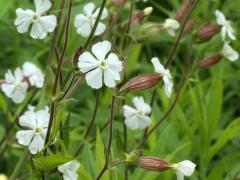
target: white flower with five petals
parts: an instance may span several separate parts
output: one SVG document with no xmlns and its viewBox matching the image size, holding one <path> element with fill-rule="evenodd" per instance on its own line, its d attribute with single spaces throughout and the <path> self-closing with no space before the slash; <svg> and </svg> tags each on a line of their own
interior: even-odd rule
<svg viewBox="0 0 240 180">
<path fill-rule="evenodd" d="M 188 160 L 186 160 L 181 162 L 180 162 L 176 164 L 174 164 L 172 165 L 173 169 L 177 170 L 176 171 L 177 177 L 178 180 L 184 180 L 184 176 L 187 176 L 188 177 L 192 175 L 195 169 L 196 165 L 192 162 Z"/>
<path fill-rule="evenodd" d="M 163 79 L 165 86 L 165 92 L 168 97 L 170 97 L 172 92 L 173 84 L 172 78 L 171 74 L 169 70 L 164 68 L 162 64 L 160 62 L 158 58 L 154 57 L 155 58 L 152 58 L 151 62 L 153 63 L 155 71 L 161 75 L 162 77 L 163 75 Z"/>
<path fill-rule="evenodd" d="M 234 29 L 232 27 L 230 23 L 230 21 L 226 20 L 226 19 L 223 13 L 218 10 L 217 11 L 216 9 L 215 14 L 217 18 L 217 23 L 222 26 L 221 33 L 223 41 L 225 41 L 226 37 L 226 34 L 230 39 L 235 40 L 236 40 Z"/>
<path fill-rule="evenodd" d="M 151 107 L 146 103 L 144 101 L 143 97 L 135 97 L 134 96 L 133 101 L 134 108 L 127 105 L 125 105 L 123 106 L 123 110 L 125 118 L 125 123 L 127 127 L 134 130 L 137 129 L 145 129 L 151 122 L 151 118 L 147 115 L 149 115 L 151 111 Z"/>
<path fill-rule="evenodd" d="M 66 163 L 62 165 L 58 166 L 58 170 L 62 173 L 63 173 L 63 179 L 66 180 L 77 180 L 78 178 L 77 170 L 79 169 L 80 165 L 80 163 L 75 160 L 73 160 L 71 161 Z"/>
<path fill-rule="evenodd" d="M 235 61 L 239 59 L 239 55 L 238 52 L 233 49 L 229 44 L 229 42 L 225 42 L 222 50 L 222 55 L 226 58 L 231 61 Z"/>
<path fill-rule="evenodd" d="M 163 27 L 167 32 L 170 36 L 175 36 L 176 34 L 175 32 L 178 28 L 179 30 L 180 25 L 178 21 L 174 19 L 169 19 L 171 18 L 167 19 L 166 19 L 163 25 Z"/>
<path fill-rule="evenodd" d="M 35 12 L 31 10 L 27 9 L 28 10 L 24 10 L 20 8 L 16 9 L 16 15 L 17 15 L 16 19 L 14 23 L 17 27 L 18 32 L 20 33 L 24 33 L 28 31 L 30 25 L 33 24 L 32 27 L 31 32 L 30 34 L 32 38 L 37 39 L 42 39 L 46 37 L 47 33 L 52 32 L 53 32 L 55 28 L 57 25 L 57 21 L 56 16 L 52 15 L 48 15 L 44 16 L 43 14 L 51 8 L 52 4 L 50 0 L 34 0 L 36 10 Z"/>
<path fill-rule="evenodd" d="M 28 146 L 29 150 L 32 154 L 35 154 L 43 149 L 47 131 L 50 116 L 48 108 L 43 109 L 45 110 L 40 110 L 36 112 L 32 111 L 33 110 L 27 111 L 19 118 L 19 125 L 25 128 L 25 130 L 21 130 L 17 132 L 16 137 L 18 139 L 18 143 L 25 146 Z"/>
<path fill-rule="evenodd" d="M 25 81 L 23 73 L 21 69 L 19 68 L 18 68 L 12 73 L 9 69 L 8 71 L 5 75 L 5 80 L 3 84 L 1 86 L 2 90 L 5 94 L 7 97 L 11 98 L 14 102 L 18 104 L 19 103 L 23 102 L 24 99 L 27 93 L 28 85 L 27 81 Z"/>
<path fill-rule="evenodd" d="M 23 70 L 24 76 L 28 78 L 29 81 L 32 86 L 37 86 L 35 87 L 39 88 L 43 87 L 44 82 L 44 78 L 45 76 L 39 68 L 34 64 L 30 62 L 25 62 L 23 66 Z"/>
<path fill-rule="evenodd" d="M 92 47 L 92 54 L 89 52 L 85 52 L 81 54 L 79 58 L 78 65 L 79 68 L 82 73 L 86 73 L 85 78 L 89 86 L 95 89 L 99 89 L 103 86 L 103 82 L 107 87 L 114 88 L 116 85 L 116 81 L 120 80 L 120 73 L 122 69 L 122 63 L 119 59 L 116 54 L 112 53 L 110 53 L 111 47 L 111 43 L 108 41 L 104 41 L 96 43 Z"/>
<path fill-rule="evenodd" d="M 83 14 L 80 14 L 75 17 L 74 26 L 76 27 L 77 31 L 77 33 L 81 34 L 84 37 L 88 37 L 90 34 L 97 18 L 100 8 L 95 9 L 95 4 L 91 2 L 90 2 L 83 7 Z M 99 35 L 103 33 L 106 29 L 106 25 L 100 22 L 98 24 L 94 35 L 98 36 Z M 108 14 L 108 12 L 106 8 L 104 8 L 100 20 L 103 20 L 107 18 Z"/>
</svg>

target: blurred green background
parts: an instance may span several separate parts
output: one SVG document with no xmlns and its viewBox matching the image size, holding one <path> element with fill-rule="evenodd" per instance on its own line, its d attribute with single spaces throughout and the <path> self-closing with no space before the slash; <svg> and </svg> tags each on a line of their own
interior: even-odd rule
<svg viewBox="0 0 240 180">
<path fill-rule="evenodd" d="M 225 180 L 240 179 L 240 65 L 239 61 L 232 63 L 224 58 L 220 63 L 208 69 L 198 68 L 187 82 L 182 90 L 179 101 L 171 114 L 150 138 L 143 150 L 143 154 L 160 157 L 170 162 L 178 162 L 182 160 L 189 159 L 197 164 L 196 172 L 190 179 Z M 17 7 L 34 9 L 33 1 L 21 0 L 0 0 L 1 9 L 0 14 L 0 79 L 4 79 L 4 75 L 8 69 L 13 70 L 27 61 L 31 61 L 38 65 L 44 71 L 46 67 L 50 41 L 50 36 L 44 40 L 32 40 L 28 33 L 19 34 L 14 25 L 15 11 Z M 73 154 L 77 146 L 81 143 L 84 127 L 89 123 L 95 102 L 95 92 L 83 82 L 73 95 L 74 100 L 69 102 L 61 117 L 67 127 L 64 131 L 65 144 L 68 149 L 69 154 Z M 125 55 L 127 66 L 127 79 L 140 74 L 153 73 L 153 68 L 150 61 L 153 56 L 157 56 L 164 62 L 167 58 L 174 38 L 168 36 L 165 32 L 161 32 L 159 36 L 140 41 L 127 50 Z M 201 0 L 191 18 L 196 20 L 195 31 L 204 23 L 216 23 L 214 11 L 219 8 L 231 22 L 236 31 L 237 40 L 231 43 L 235 50 L 239 51 L 240 47 L 239 35 L 240 29 L 240 16 L 239 12 L 240 0 Z M 153 6 L 154 10 L 151 16 L 144 20 L 139 26 L 147 22 L 163 22 L 166 18 L 174 16 L 182 1 L 178 0 L 161 1 L 157 0 L 152 0 L 147 3 L 140 2 L 135 4 L 135 9 L 143 9 L 148 6 Z M 0 158 L 0 172 L 10 175 L 23 151 L 14 138 L 10 138 L 8 150 Z M 173 61 L 172 70 L 176 88 L 180 78 L 183 74 L 184 66 L 187 60 L 188 55 L 187 51 L 192 32 L 183 37 Z M 95 154 L 95 145 L 87 142 L 78 158 L 90 176 L 95 177 L 99 171 L 98 164 L 103 155 Z M 64 68 L 67 73 L 74 49 L 84 44 L 86 40 L 76 33 L 73 23 L 74 16 L 82 11 L 83 4 L 90 1 L 80 1 L 74 6 L 71 24 L 70 38 L 66 61 Z M 22 105 L 14 105 L 1 91 L 0 96 L 0 137 L 4 136 L 5 126 L 5 121 L 12 121 Z M 215 53 L 220 53 L 223 44 L 219 34 L 206 44 L 193 44 L 193 61 L 197 61 Z M 97 126 L 101 127 L 108 121 L 112 90 L 105 88 L 101 91 L 100 107 L 97 115 L 96 122 L 90 136 L 95 137 Z M 123 130 L 122 125 L 123 117 L 120 106 L 116 109 L 116 116 L 114 120 L 114 127 L 113 158 L 120 158 L 124 152 L 121 146 Z M 142 179 L 146 180 L 169 179 L 177 179 L 172 171 L 168 172 L 148 172 L 142 169 L 130 166 L 129 179 L 134 180 Z M 161 83 L 157 86 L 157 94 L 152 116 L 153 123 L 157 121 L 168 108 L 172 100 L 165 97 L 163 87 Z M 133 131 L 128 129 L 128 153 L 132 151 L 142 136 L 142 130 Z M 137 95 L 144 96 L 145 100 L 150 102 L 152 90 L 125 94 L 127 104 L 131 104 L 131 98 Z M 124 170 L 122 166 L 111 170 L 111 179 L 123 179 Z M 121 15 L 121 20 L 126 22 L 129 12 L 129 4 L 128 2 Z M 111 41 L 124 35 L 115 28 L 109 39 Z M 107 5 L 111 14 L 117 11 L 109 0 Z M 28 174 L 29 164 L 20 172 L 22 176 Z M 107 142 L 107 130 L 102 132 L 103 142 Z M 47 94 L 43 101 L 43 105 L 47 105 L 50 99 Z M 57 14 L 58 5 L 59 1 L 56 1 L 53 13 Z M 137 39 L 142 35 L 132 32 L 131 36 Z M 40 91 L 33 104 L 37 104 L 41 93 Z M 63 41 L 61 38 L 58 48 L 62 48 Z M 56 179 L 60 175 L 53 175 L 51 179 Z M 100 5 L 101 1 L 95 0 L 96 4 Z M 53 78 L 51 74 L 47 74 L 48 78 Z M 92 179 L 86 175 L 83 179 Z M 34 179 L 32 176 L 25 179 Z M 70 113 L 70 119 L 66 118 Z"/>
</svg>

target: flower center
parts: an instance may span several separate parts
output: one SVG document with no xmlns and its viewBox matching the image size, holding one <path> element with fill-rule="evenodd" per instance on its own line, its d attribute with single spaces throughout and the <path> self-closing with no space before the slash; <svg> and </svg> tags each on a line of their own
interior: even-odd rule
<svg viewBox="0 0 240 180">
<path fill-rule="evenodd" d="M 101 60 L 100 63 L 100 67 L 103 69 L 107 69 L 109 66 L 107 62 L 105 61 L 107 60 Z"/>
<path fill-rule="evenodd" d="M 36 135 L 37 134 L 41 133 L 42 129 L 40 128 L 36 128 L 35 131 Z"/>
<path fill-rule="evenodd" d="M 91 22 L 95 19 L 91 16 L 88 16 L 87 19 L 88 22 Z"/>
<path fill-rule="evenodd" d="M 141 111 L 140 110 L 137 114 L 137 115 L 142 116 L 146 115 Z"/>
<path fill-rule="evenodd" d="M 167 76 L 168 78 L 172 78 L 172 77 L 169 70 L 168 69 L 164 71 L 166 72 L 163 73 L 163 76 Z"/>
<path fill-rule="evenodd" d="M 33 23 L 34 22 L 37 22 L 39 20 L 39 16 L 35 14 L 32 18 Z"/>
</svg>

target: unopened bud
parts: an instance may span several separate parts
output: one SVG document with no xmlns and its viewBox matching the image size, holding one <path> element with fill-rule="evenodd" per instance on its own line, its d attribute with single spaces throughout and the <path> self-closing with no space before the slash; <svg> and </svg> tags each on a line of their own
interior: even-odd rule
<svg viewBox="0 0 240 180">
<path fill-rule="evenodd" d="M 192 20 L 188 20 L 184 28 L 183 33 L 184 34 L 186 34 L 192 30 L 195 24 L 195 20 L 191 19 Z"/>
<path fill-rule="evenodd" d="M 211 25 L 206 24 L 204 25 L 199 29 L 195 35 L 196 41 L 196 42 L 200 42 L 199 43 L 208 41 L 221 30 L 221 26 L 217 24 Z"/>
<path fill-rule="evenodd" d="M 112 0 L 112 2 L 115 6 L 119 7 L 123 5 L 125 0 Z"/>
<path fill-rule="evenodd" d="M 200 61 L 200 66 L 204 68 L 207 68 L 219 62 L 223 57 L 224 56 L 220 54 L 216 54 L 212 56 Z"/>
<path fill-rule="evenodd" d="M 154 38 L 159 35 L 159 34 L 163 28 L 162 24 L 154 23 L 148 23 L 148 22 L 143 24 L 138 28 L 136 30 L 136 34 L 135 32 L 138 41 L 147 40 L 153 38 Z"/>
<path fill-rule="evenodd" d="M 147 16 L 151 14 L 153 10 L 153 6 L 152 8 L 151 6 L 146 8 L 143 10 L 145 16 Z"/>
<path fill-rule="evenodd" d="M 181 21 L 184 19 L 191 8 L 193 4 L 193 0 L 185 0 L 178 11 L 177 12 L 175 18 L 176 20 Z"/>
<path fill-rule="evenodd" d="M 131 79 L 124 85 L 121 87 L 119 92 L 126 91 L 124 90 L 131 91 L 138 91 L 148 89 L 154 87 L 161 79 L 161 77 L 159 75 L 151 74 L 149 75 L 138 76 Z"/>
<path fill-rule="evenodd" d="M 140 157 L 138 161 L 138 166 L 143 168 L 147 170 L 154 171 L 164 171 L 169 169 L 172 168 L 171 165 L 170 165 L 166 162 L 165 161 L 160 159 L 161 158 L 154 157 L 150 157 L 151 156 L 147 157 Z"/>
</svg>

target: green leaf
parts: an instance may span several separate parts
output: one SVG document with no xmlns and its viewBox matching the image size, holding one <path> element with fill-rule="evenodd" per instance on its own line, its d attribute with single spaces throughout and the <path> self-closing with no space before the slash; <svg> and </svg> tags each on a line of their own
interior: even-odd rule
<svg viewBox="0 0 240 180">
<path fill-rule="evenodd" d="M 5 17 L 5 15 L 9 10 L 10 9 L 12 4 L 13 4 L 14 0 L 7 0 L 9 1 L 4 0 L 0 0 L 0 4 L 3 5 L 1 7 L 0 16 L 0 20 L 4 15 Z"/>
<path fill-rule="evenodd" d="M 218 139 L 214 145 L 213 144 L 209 150 L 208 157 L 208 162 L 212 159 L 215 154 L 218 153 L 219 150 L 231 140 L 239 134 L 240 130 L 240 117 L 231 122 L 228 126 L 220 135 Z"/>
<path fill-rule="evenodd" d="M 91 176 L 83 166 L 84 165 L 81 165 L 78 171 L 78 172 L 80 179 L 87 180 L 93 180 L 93 178 Z"/>
<path fill-rule="evenodd" d="M 100 172 L 105 165 L 105 160 L 104 145 L 102 139 L 101 133 L 98 127 L 97 129 L 96 145 L 96 153 L 95 151 L 97 166 L 97 172 Z M 109 180 L 109 173 L 107 170 L 106 174 L 105 172 L 102 178 L 104 180 Z"/>
<path fill-rule="evenodd" d="M 57 155 L 43 156 L 37 157 L 32 159 L 34 167 L 39 170 L 46 170 L 53 169 L 59 166 L 60 165 L 64 164 L 74 159 L 72 156 L 68 155 L 59 154 Z"/>
</svg>

